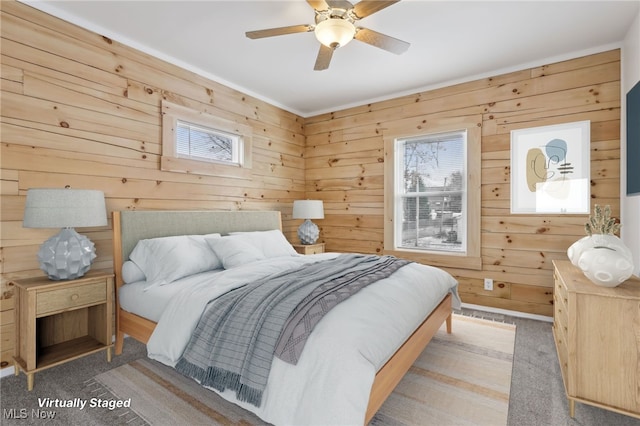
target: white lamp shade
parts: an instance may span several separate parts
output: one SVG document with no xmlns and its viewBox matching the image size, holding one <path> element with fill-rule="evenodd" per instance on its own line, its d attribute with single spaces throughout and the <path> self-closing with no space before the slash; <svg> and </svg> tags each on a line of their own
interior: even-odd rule
<svg viewBox="0 0 640 426">
<path fill-rule="evenodd" d="M 27 228 L 56 228 L 79 227 L 107 226 L 106 206 L 103 192 L 98 190 L 90 190 L 59 188 L 28 189 L 23 221 L 23 226 Z"/>
<path fill-rule="evenodd" d="M 324 219 L 323 200 L 295 200 L 293 206 L 293 212 L 292 217 L 295 219 Z"/>
<path fill-rule="evenodd" d="M 350 42 L 354 38 L 356 31 L 355 26 L 350 22 L 344 19 L 336 18 L 329 18 L 317 24 L 314 31 L 319 42 L 328 47 L 334 48 L 343 46 Z"/>
</svg>

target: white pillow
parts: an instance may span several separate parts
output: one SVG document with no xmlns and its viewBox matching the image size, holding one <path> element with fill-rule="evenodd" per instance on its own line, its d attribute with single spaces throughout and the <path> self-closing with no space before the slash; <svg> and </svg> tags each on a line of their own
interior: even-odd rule
<svg viewBox="0 0 640 426">
<path fill-rule="evenodd" d="M 222 268 L 221 260 L 214 254 L 205 241 L 205 237 L 211 239 L 220 238 L 220 234 L 210 234 L 206 235 L 191 235 L 164 237 L 140 240 L 128 258 L 137 264 L 146 276 L 145 290 L 156 285 L 165 285 L 183 277 L 210 270 Z"/>
<path fill-rule="evenodd" d="M 220 238 L 207 238 L 206 241 L 211 249 L 221 261 L 224 268 L 229 269 L 259 260 L 265 259 L 263 253 L 255 247 L 235 235 L 231 235 Z"/>
<path fill-rule="evenodd" d="M 147 278 L 144 273 L 137 264 L 132 261 L 128 260 L 123 263 L 122 270 L 122 276 L 124 283 L 130 283 L 139 281 L 143 281 Z"/>
<path fill-rule="evenodd" d="M 284 256 L 297 256 L 299 255 L 280 230 L 270 230 L 268 231 L 238 232 L 229 233 L 233 236 L 237 237 L 259 249 L 263 254 L 265 258 L 279 257 Z"/>
</svg>

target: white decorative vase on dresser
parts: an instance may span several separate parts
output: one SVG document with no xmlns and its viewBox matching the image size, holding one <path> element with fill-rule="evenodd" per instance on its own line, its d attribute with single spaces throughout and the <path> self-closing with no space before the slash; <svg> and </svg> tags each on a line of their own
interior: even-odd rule
<svg viewBox="0 0 640 426">
<path fill-rule="evenodd" d="M 585 237 L 577 241 L 568 249 L 567 253 L 571 263 L 581 269 L 587 278 L 598 285 L 608 287 L 616 287 L 628 279 L 632 275 L 634 266 L 632 260 L 632 253 L 617 236 L 609 234 L 594 234 Z"/>
<path fill-rule="evenodd" d="M 594 213 L 585 225 L 587 236 L 577 241 L 568 248 L 567 254 L 572 264 L 580 269 L 588 279 L 597 285 L 605 287 L 616 287 L 631 277 L 634 269 L 632 252 L 615 234 L 622 227 L 611 215 L 611 209 L 609 205 L 603 208 L 596 204 L 594 208 Z"/>
</svg>

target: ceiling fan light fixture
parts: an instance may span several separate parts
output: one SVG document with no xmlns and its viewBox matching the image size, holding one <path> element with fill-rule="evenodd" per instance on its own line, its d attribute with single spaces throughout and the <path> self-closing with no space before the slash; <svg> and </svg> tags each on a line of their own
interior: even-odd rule
<svg viewBox="0 0 640 426">
<path fill-rule="evenodd" d="M 318 23 L 315 27 L 315 35 L 319 42 L 328 47 L 335 48 L 344 46 L 354 38 L 356 32 L 356 28 L 350 21 L 339 18 L 329 18 Z"/>
</svg>

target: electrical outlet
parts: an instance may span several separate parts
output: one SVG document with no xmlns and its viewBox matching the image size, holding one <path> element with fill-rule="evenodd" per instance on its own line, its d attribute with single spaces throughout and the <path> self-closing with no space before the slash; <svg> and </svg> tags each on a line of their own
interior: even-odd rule
<svg viewBox="0 0 640 426">
<path fill-rule="evenodd" d="M 484 290 L 491 291 L 493 290 L 493 279 L 489 278 L 484 278 Z"/>
</svg>

